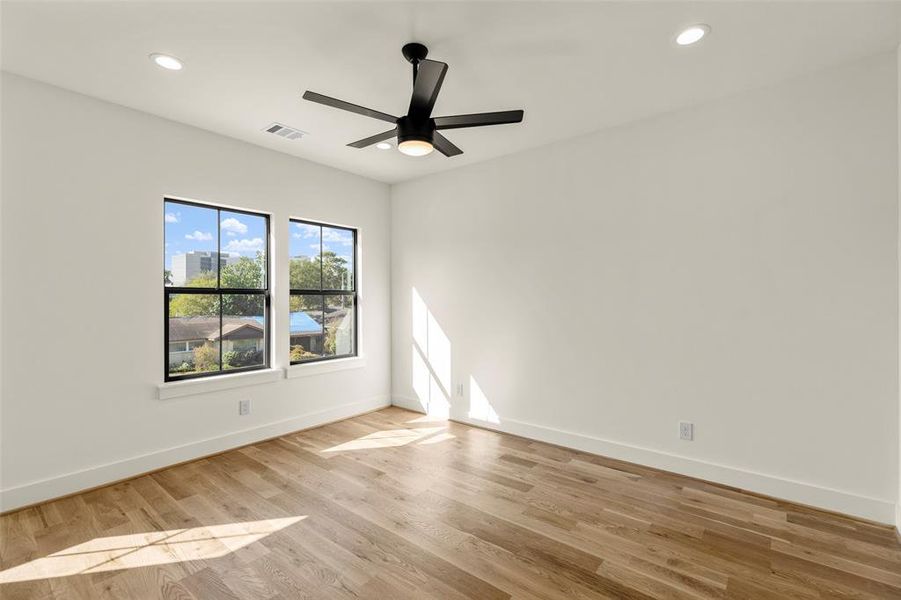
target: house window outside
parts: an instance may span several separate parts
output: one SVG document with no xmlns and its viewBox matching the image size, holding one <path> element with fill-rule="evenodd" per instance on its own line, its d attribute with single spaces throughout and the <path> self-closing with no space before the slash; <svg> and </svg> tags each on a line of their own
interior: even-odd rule
<svg viewBox="0 0 901 600">
<path fill-rule="evenodd" d="M 165 381 L 171 381 L 267 368 L 270 362 L 269 339 L 270 286 L 269 269 L 269 216 L 261 214 L 166 198 L 164 202 L 165 245 L 164 249 Z"/>
<path fill-rule="evenodd" d="M 357 274 L 356 265 L 357 231 L 350 228 L 292 219 L 290 223 L 290 350 L 291 364 L 326 360 L 357 355 Z"/>
</svg>

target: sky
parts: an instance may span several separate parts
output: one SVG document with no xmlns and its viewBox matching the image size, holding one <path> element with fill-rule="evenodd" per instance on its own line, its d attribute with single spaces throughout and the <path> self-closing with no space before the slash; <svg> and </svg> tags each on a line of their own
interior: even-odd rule
<svg viewBox="0 0 901 600">
<path fill-rule="evenodd" d="M 171 270 L 172 256 L 193 251 L 216 251 L 220 233 L 223 253 L 254 258 L 257 251 L 265 249 L 266 227 L 265 218 L 223 210 L 217 215 L 216 209 L 169 202 L 165 202 L 165 268 Z M 290 257 L 318 257 L 321 241 L 322 251 L 332 251 L 352 265 L 353 245 L 353 234 L 350 230 L 292 222 L 289 249 Z"/>
<path fill-rule="evenodd" d="M 347 260 L 348 265 L 352 265 L 353 243 L 353 234 L 350 230 L 321 226 L 321 240 L 320 239 L 320 226 L 301 223 L 291 222 L 291 238 L 289 244 L 289 256 L 293 258 L 302 256 L 313 257 L 319 255 L 320 240 L 324 251 L 331 251 Z"/>
<path fill-rule="evenodd" d="M 214 209 L 170 202 L 165 202 L 165 269 L 171 269 L 172 256 L 193 251 L 216 251 L 219 237 L 221 233 L 222 252 L 235 256 L 255 257 L 257 251 L 265 249 L 266 229 L 265 219 L 261 217 L 224 210 L 218 213 L 219 223 L 217 223 L 217 211 Z"/>
</svg>

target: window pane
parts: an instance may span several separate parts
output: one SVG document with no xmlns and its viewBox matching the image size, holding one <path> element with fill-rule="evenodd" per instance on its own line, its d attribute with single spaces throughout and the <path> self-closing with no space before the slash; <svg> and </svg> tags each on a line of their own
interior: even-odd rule
<svg viewBox="0 0 901 600">
<path fill-rule="evenodd" d="M 297 362 L 321 357 L 323 353 L 323 337 L 322 321 L 323 295 L 291 295 L 290 300 L 290 328 L 291 362 Z"/>
<path fill-rule="evenodd" d="M 266 221 L 265 217 L 221 210 L 219 222 L 221 251 L 220 263 L 221 273 L 221 288 L 247 288 L 260 289 L 266 287 L 265 275 L 266 255 Z"/>
<path fill-rule="evenodd" d="M 325 310 L 325 330 L 324 355 L 331 356 L 352 355 L 354 351 L 354 300 L 352 295 L 327 295 Z"/>
<path fill-rule="evenodd" d="M 353 290 L 354 250 L 353 246 L 354 238 L 353 232 L 349 230 L 322 226 L 322 237 L 323 289 L 334 290 Z"/>
<path fill-rule="evenodd" d="M 219 255 L 217 249 L 217 210 L 208 208 L 166 201 L 165 206 L 165 255 L 164 278 L 165 285 L 193 287 L 216 287 L 218 273 Z"/>
<path fill-rule="evenodd" d="M 170 294 L 169 299 L 168 332 L 169 336 L 168 363 L 169 374 L 173 376 L 219 370 L 219 296 L 211 294 Z"/>
<path fill-rule="evenodd" d="M 321 227 L 304 223 L 291 222 L 291 236 L 289 244 L 290 266 L 290 288 L 295 289 L 301 289 L 316 290 L 321 289 L 319 258 L 320 254 L 320 237 Z"/>
<path fill-rule="evenodd" d="M 222 327 L 222 352 L 223 370 L 236 369 L 254 366 L 261 366 L 265 364 L 265 303 L 263 294 L 223 294 L 222 299 L 223 306 Z"/>
</svg>

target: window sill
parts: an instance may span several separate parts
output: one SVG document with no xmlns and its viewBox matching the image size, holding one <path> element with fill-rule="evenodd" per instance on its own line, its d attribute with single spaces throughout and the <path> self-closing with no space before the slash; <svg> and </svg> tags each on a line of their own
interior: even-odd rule
<svg viewBox="0 0 901 600">
<path fill-rule="evenodd" d="M 226 374 L 205 378 L 162 383 L 158 385 L 158 398 L 162 400 L 252 385 L 277 381 L 284 378 L 284 369 L 278 368 L 272 368 L 242 373 Z"/>
<path fill-rule="evenodd" d="M 310 376 L 333 372 L 350 369 L 361 368 L 366 366 L 366 356 L 358 356 L 346 358 L 292 365 L 285 369 L 286 375 L 289 379 L 293 378 Z"/>
</svg>

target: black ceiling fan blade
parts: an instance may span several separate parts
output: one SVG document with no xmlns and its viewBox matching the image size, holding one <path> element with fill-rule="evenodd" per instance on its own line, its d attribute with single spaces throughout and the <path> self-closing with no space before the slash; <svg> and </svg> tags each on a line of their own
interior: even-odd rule
<svg viewBox="0 0 901 600">
<path fill-rule="evenodd" d="M 462 154 L 462 150 L 456 146 L 440 133 L 434 131 L 433 138 L 433 146 L 440 152 L 447 157 L 450 157 Z"/>
<path fill-rule="evenodd" d="M 398 132 L 396 127 L 394 129 L 383 132 L 357 141 L 347 144 L 348 146 L 356 148 L 364 148 L 373 144 L 395 137 Z"/>
<path fill-rule="evenodd" d="M 408 114 L 413 120 L 429 119 L 448 68 L 446 63 L 426 59 L 419 62 Z"/>
<path fill-rule="evenodd" d="M 378 111 L 357 105 L 313 92 L 308 90 L 303 95 L 304 99 L 310 101 L 362 115 L 392 123 L 396 123 L 397 117 Z"/>
<path fill-rule="evenodd" d="M 513 110 L 511 111 L 504 111 L 484 113 L 438 117 L 434 118 L 435 125 L 437 130 L 486 126 L 503 124 L 518 123 L 523 120 L 524 110 Z"/>
</svg>

